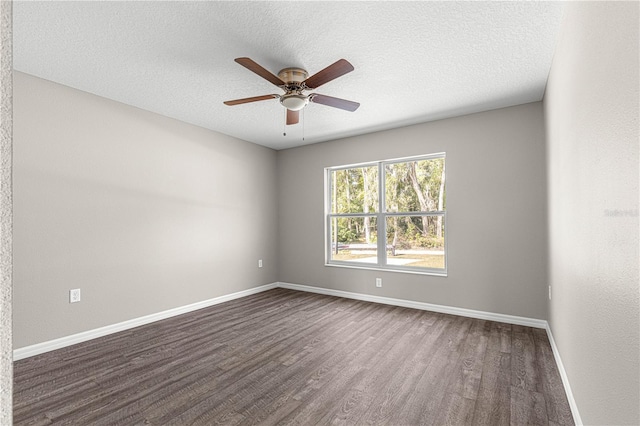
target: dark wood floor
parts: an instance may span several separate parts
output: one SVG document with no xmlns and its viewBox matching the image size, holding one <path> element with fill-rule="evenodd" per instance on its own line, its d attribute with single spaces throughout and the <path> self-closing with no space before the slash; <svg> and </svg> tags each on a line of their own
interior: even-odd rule
<svg viewBox="0 0 640 426">
<path fill-rule="evenodd" d="M 574 424 L 545 330 L 281 289 L 276 289 L 15 362 L 14 424 L 134 425 L 295 424 L 484 425 L 531 424 L 567 425 Z"/>
</svg>

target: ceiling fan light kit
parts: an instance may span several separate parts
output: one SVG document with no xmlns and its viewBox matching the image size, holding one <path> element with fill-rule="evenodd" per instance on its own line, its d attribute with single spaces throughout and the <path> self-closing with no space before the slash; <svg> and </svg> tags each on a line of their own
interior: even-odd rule
<svg viewBox="0 0 640 426">
<path fill-rule="evenodd" d="M 309 97 L 301 94 L 297 94 L 293 93 L 294 94 L 285 94 L 280 97 L 280 103 L 286 108 L 293 111 L 299 111 L 307 105 L 309 101 Z"/>
<path fill-rule="evenodd" d="M 286 92 L 282 95 L 266 95 L 227 101 L 223 103 L 230 106 L 270 99 L 279 98 L 280 102 L 287 110 L 286 125 L 299 123 L 299 112 L 310 102 L 316 103 L 349 111 L 354 111 L 359 107 L 359 103 L 342 99 L 314 93 L 308 94 L 302 93 L 306 90 L 314 89 L 355 69 L 346 59 L 341 59 L 310 77 L 305 69 L 297 68 L 284 68 L 276 76 L 249 58 L 235 58 L 236 62 L 282 89 Z"/>
</svg>

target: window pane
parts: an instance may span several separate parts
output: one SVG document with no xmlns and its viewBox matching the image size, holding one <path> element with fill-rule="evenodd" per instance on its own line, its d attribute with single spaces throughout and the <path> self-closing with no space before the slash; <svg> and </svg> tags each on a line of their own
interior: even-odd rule
<svg viewBox="0 0 640 426">
<path fill-rule="evenodd" d="M 331 171 L 331 213 L 372 213 L 377 211 L 378 199 L 378 166 L 369 166 L 363 167 L 344 169 Z"/>
<path fill-rule="evenodd" d="M 386 203 L 385 210 L 389 212 L 444 211 L 446 201 L 445 192 L 445 158 L 435 158 L 425 160 L 385 164 L 385 187 Z"/>
<path fill-rule="evenodd" d="M 375 217 L 342 217 L 331 219 L 331 260 L 339 261 L 363 263 L 377 264 L 377 226 Z"/>
<path fill-rule="evenodd" d="M 395 216 L 386 218 L 387 228 L 387 247 L 391 246 L 391 253 L 388 252 L 387 265 L 441 269 L 445 268 L 445 250 L 444 216 Z"/>
</svg>

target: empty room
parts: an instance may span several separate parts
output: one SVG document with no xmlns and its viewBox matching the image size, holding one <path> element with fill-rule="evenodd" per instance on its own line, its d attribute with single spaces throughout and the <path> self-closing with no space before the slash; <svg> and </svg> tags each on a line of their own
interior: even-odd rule
<svg viewBox="0 0 640 426">
<path fill-rule="evenodd" d="M 0 162 L 1 366 L 0 425 L 330 425 L 640 425 L 639 140 L 639 2 L 447 2 L 1 1 L 0 6 Z"/>
</svg>

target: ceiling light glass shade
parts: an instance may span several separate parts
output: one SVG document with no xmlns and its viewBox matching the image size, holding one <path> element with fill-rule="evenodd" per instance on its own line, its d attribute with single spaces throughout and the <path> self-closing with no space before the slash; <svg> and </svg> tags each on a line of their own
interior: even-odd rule
<svg viewBox="0 0 640 426">
<path fill-rule="evenodd" d="M 284 107 L 290 110 L 295 111 L 300 110 L 306 106 L 308 102 L 308 97 L 304 95 L 291 94 L 293 95 L 285 95 L 281 97 L 280 102 Z"/>
</svg>

